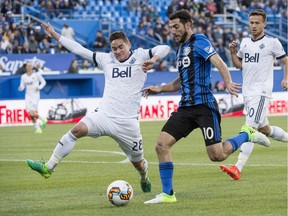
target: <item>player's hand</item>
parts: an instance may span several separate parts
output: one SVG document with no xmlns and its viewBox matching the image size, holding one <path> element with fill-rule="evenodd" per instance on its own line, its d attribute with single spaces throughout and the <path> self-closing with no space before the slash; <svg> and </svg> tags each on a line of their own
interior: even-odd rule
<svg viewBox="0 0 288 216">
<path fill-rule="evenodd" d="M 228 84 L 227 83 L 226 88 L 230 94 L 234 95 L 234 96 L 238 97 L 238 94 L 240 90 L 241 86 L 242 85 L 238 83 L 234 83 L 232 82 Z"/>
<path fill-rule="evenodd" d="M 142 65 L 142 69 L 145 73 L 146 72 L 152 69 L 153 67 L 156 62 L 155 60 L 149 59 L 151 60 L 144 61 Z"/>
<path fill-rule="evenodd" d="M 46 34 L 50 37 L 52 37 L 52 32 L 54 32 L 55 31 L 53 27 L 48 23 L 46 24 L 47 23 L 42 23 L 41 25 L 43 28 Z"/>
<path fill-rule="evenodd" d="M 236 53 L 238 44 L 236 41 L 232 41 L 229 45 L 229 49 L 231 53 Z"/>
<path fill-rule="evenodd" d="M 161 93 L 161 90 L 159 86 L 149 86 L 144 88 L 140 91 L 143 92 L 144 92 L 144 97 L 147 99 L 149 95 L 152 95 Z"/>
<path fill-rule="evenodd" d="M 282 90 L 285 90 L 283 91 L 288 90 L 288 79 L 283 79 L 281 83 Z"/>
</svg>

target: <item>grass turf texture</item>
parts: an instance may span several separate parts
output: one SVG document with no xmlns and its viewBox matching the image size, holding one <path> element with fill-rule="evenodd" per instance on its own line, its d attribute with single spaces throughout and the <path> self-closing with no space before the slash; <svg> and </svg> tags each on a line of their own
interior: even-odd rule
<svg viewBox="0 0 288 216">
<path fill-rule="evenodd" d="M 50 178 L 46 180 L 37 173 L 31 170 L 25 163 L 25 159 L 37 160 L 41 159 L 48 160 L 57 142 L 73 125 L 48 125 L 43 135 L 35 135 L 33 127 L 12 127 L 0 128 L 0 215 L 7 216 L 30 215 L 28 216 L 75 215 L 151 215 L 208 216 L 239 216 L 246 215 L 257 216 L 281 216 L 287 215 L 287 144 L 271 140 L 272 144 L 269 148 L 256 145 L 239 181 L 232 181 L 229 176 L 220 171 L 219 165 L 223 164 L 228 165 L 234 164 L 237 160 L 239 150 L 233 154 L 224 162 L 219 163 L 211 162 L 208 158 L 200 130 L 196 130 L 186 138 L 181 140 L 173 147 L 174 175 L 174 187 L 178 202 L 171 204 L 144 205 L 143 202 L 154 197 L 161 192 L 161 185 L 159 177 L 157 157 L 153 147 L 164 122 L 142 122 L 141 127 L 145 152 L 145 157 L 149 163 L 149 173 L 152 184 L 152 192 L 144 194 L 141 190 L 138 175 L 130 163 L 118 163 L 125 160 L 125 156 L 114 152 L 122 152 L 110 137 L 102 137 L 97 139 L 85 138 L 79 140 L 71 154 L 64 159 Z M 111 182 L 120 179 L 127 180 L 135 190 L 133 199 L 126 207 L 116 207 L 110 204 L 106 197 L 106 189 Z M 222 132 L 223 140 L 238 133 L 245 120 L 241 118 L 222 118 Z M 277 125 L 287 130 L 287 117 L 269 117 L 270 125 Z"/>
</svg>

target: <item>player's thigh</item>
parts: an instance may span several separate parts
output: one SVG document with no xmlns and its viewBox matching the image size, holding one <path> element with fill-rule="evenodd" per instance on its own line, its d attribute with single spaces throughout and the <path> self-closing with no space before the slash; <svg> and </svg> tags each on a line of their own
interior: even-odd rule
<svg viewBox="0 0 288 216">
<path fill-rule="evenodd" d="M 244 98 L 244 102 L 246 114 L 246 124 L 255 128 L 263 127 L 264 126 L 269 124 L 267 116 L 268 109 L 268 105 L 269 105 L 271 99 L 267 97 L 258 95 L 260 96 L 256 96 L 246 97 Z"/>
<path fill-rule="evenodd" d="M 218 143 L 220 143 L 222 138 L 220 137 L 222 136 L 221 127 L 220 122 L 221 124 L 221 117 L 218 108 L 218 107 L 215 103 L 215 106 L 202 105 L 201 108 L 201 115 L 198 115 L 197 121 L 202 132 L 202 134 L 204 138 L 206 146 L 209 146 Z"/>
<path fill-rule="evenodd" d="M 116 131 L 112 134 L 110 136 L 114 138 L 114 140 L 118 143 L 120 147 L 127 156 L 128 157 L 130 161 L 135 162 L 141 161 L 143 158 L 143 143 L 142 136 L 140 131 L 140 127 L 139 120 L 135 118 L 131 119 L 113 119 L 113 121 L 114 127 Z"/>
<path fill-rule="evenodd" d="M 174 137 L 176 141 L 180 140 L 181 138 L 186 137 L 195 129 L 199 127 L 198 123 L 195 120 L 195 113 L 194 113 L 197 108 L 191 107 L 181 107 L 180 109 L 179 107 L 177 112 L 173 112 L 163 127 L 161 131 L 169 134 L 173 137 Z M 164 142 L 165 140 L 166 139 L 157 140 L 160 141 Z"/>
<path fill-rule="evenodd" d="M 80 121 L 81 122 L 83 122 L 87 127 L 87 136 L 91 137 L 95 137 L 95 138 L 100 136 L 109 135 L 113 130 L 112 124 L 110 118 L 103 113 L 99 112 L 92 112 L 83 117 Z"/>
<path fill-rule="evenodd" d="M 38 105 L 39 99 L 37 98 L 27 98 L 29 99 L 25 99 L 25 106 L 27 111 L 29 112 L 33 111 L 37 111 L 38 107 Z"/>
</svg>

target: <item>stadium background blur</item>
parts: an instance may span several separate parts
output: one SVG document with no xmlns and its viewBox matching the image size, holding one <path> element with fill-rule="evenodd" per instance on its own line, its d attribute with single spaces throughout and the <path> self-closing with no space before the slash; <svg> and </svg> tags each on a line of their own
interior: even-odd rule
<svg viewBox="0 0 288 216">
<path fill-rule="evenodd" d="M 128 35 L 132 43 L 132 48 L 139 47 L 149 48 L 157 44 L 169 44 L 172 48 L 171 53 L 165 60 L 164 67 L 160 66 L 155 68 L 161 71 L 174 71 L 175 67 L 175 52 L 177 45 L 173 40 L 168 27 L 168 16 L 174 11 L 181 8 L 189 9 L 193 16 L 193 31 L 196 33 L 204 33 L 213 43 L 214 47 L 230 68 L 232 64 L 228 48 L 228 44 L 233 40 L 240 41 L 242 37 L 249 35 L 248 24 L 248 14 L 252 9 L 261 8 L 265 10 L 268 15 L 266 33 L 272 36 L 278 37 L 287 51 L 287 1 L 273 0 L 247 0 L 243 1 L 229 0 L 224 1 L 198 0 L 172 0 L 168 1 L 164 0 L 150 1 L 128 0 L 28 0 L 19 1 L 2 0 L 0 4 L 0 55 L 16 53 L 18 54 L 31 53 L 47 53 L 51 54 L 68 52 L 60 44 L 46 36 L 40 26 L 40 22 L 49 22 L 60 33 L 67 26 L 75 32 L 74 39 L 85 47 L 95 51 L 93 44 L 96 38 L 96 32 L 100 29 L 107 40 L 110 33 L 116 30 L 124 30 Z M 108 44 L 99 50 L 109 52 L 109 42 Z M 81 68 L 82 59 L 78 58 L 78 67 Z M 0 64 L 1 70 L 5 72 L 5 68 Z M 275 66 L 280 65 L 276 61 Z"/>
</svg>

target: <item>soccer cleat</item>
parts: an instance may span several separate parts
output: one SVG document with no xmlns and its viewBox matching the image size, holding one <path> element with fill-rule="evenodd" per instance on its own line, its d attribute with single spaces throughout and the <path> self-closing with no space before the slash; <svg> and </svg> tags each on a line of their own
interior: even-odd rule
<svg viewBox="0 0 288 216">
<path fill-rule="evenodd" d="M 35 134 L 42 134 L 43 133 L 40 127 L 35 130 Z"/>
<path fill-rule="evenodd" d="M 247 125 L 243 125 L 241 129 L 241 132 L 246 132 L 248 134 L 248 138 L 249 140 L 247 141 L 250 141 L 254 143 L 257 143 L 266 147 L 269 147 L 270 145 L 270 141 L 264 134 L 259 132 L 255 130 L 251 127 Z"/>
<path fill-rule="evenodd" d="M 239 180 L 241 175 L 241 173 L 237 167 L 236 166 L 232 166 L 228 167 L 228 166 L 221 165 L 220 167 L 222 171 L 226 173 L 228 175 L 234 180 Z"/>
<path fill-rule="evenodd" d="M 177 201 L 175 194 L 175 192 L 173 195 L 169 195 L 165 193 L 161 192 L 163 193 L 156 195 L 156 198 L 149 200 L 143 203 L 146 204 L 151 204 L 166 203 L 172 203 Z"/>
<path fill-rule="evenodd" d="M 26 160 L 26 162 L 31 169 L 38 172 L 39 173 L 46 179 L 50 177 L 52 173 L 53 172 L 49 170 L 44 161 L 38 161 L 40 162 L 30 160 Z"/>
<path fill-rule="evenodd" d="M 141 180 L 141 188 L 144 193 L 149 192 L 151 192 L 151 182 L 149 178 L 147 178 L 146 181 L 142 182 Z"/>
<path fill-rule="evenodd" d="M 46 128 L 47 124 L 47 119 L 45 118 L 41 120 L 42 127 L 45 128 Z"/>
</svg>

